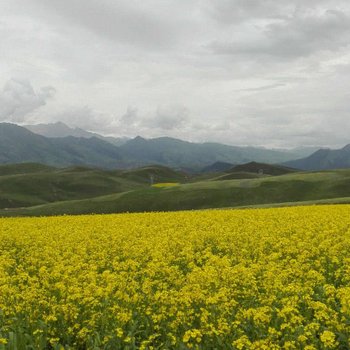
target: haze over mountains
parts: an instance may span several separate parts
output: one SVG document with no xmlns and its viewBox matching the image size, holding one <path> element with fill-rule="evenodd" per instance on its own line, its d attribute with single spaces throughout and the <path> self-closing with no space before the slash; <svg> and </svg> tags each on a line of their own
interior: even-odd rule
<svg viewBox="0 0 350 350">
<path fill-rule="evenodd" d="M 56 166 L 85 165 L 106 168 L 128 168 L 151 164 L 158 164 L 178 168 L 183 168 L 191 170 L 199 170 L 206 166 L 218 161 L 236 164 L 254 161 L 269 163 L 276 163 L 283 162 L 297 158 L 293 153 L 252 147 L 237 147 L 214 143 L 193 143 L 167 137 L 151 139 L 146 139 L 139 137 L 122 142 L 121 146 L 116 146 L 116 141 L 79 129 L 70 128 L 61 123 L 55 124 L 48 127 L 39 126 L 34 129 L 52 137 L 47 137 L 34 133 L 23 127 L 14 124 L 2 123 L 0 127 L 0 163 L 38 162 L 44 164 Z"/>
<path fill-rule="evenodd" d="M 60 167 L 75 165 L 84 165 L 111 169 L 126 168 L 132 168 L 152 164 L 156 164 L 193 171 L 214 171 L 218 167 L 228 168 L 232 165 L 246 163 L 252 161 L 266 163 L 283 164 L 289 167 L 306 170 L 316 170 L 342 168 L 350 167 L 350 145 L 339 150 L 321 149 L 313 153 L 311 148 L 301 148 L 293 150 L 279 150 L 251 147 L 241 147 L 209 142 L 203 143 L 194 143 L 168 137 L 162 137 L 151 139 L 146 139 L 139 136 L 132 139 L 123 138 L 107 137 L 78 128 L 72 128 L 63 123 L 59 122 L 52 124 L 27 125 L 23 127 L 15 124 L 0 123 L 0 163 L 4 164 L 28 162 L 35 162 Z"/>
</svg>

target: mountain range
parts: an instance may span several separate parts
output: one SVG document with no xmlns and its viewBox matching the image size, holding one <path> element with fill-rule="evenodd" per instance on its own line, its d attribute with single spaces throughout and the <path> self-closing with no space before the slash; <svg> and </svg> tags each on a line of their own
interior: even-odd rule
<svg viewBox="0 0 350 350">
<path fill-rule="evenodd" d="M 5 164 L 13 163 L 34 162 L 60 167 L 75 165 L 84 165 L 95 167 L 114 169 L 123 168 L 133 168 L 151 164 L 155 164 L 192 171 L 201 171 L 204 167 L 206 172 L 215 170 L 215 166 L 211 168 L 212 164 L 236 165 L 253 161 L 267 163 L 282 164 L 294 168 L 312 170 L 334 168 L 345 168 L 350 166 L 350 145 L 340 150 L 319 150 L 310 155 L 311 149 L 298 150 L 294 154 L 293 150 L 277 150 L 253 147 L 241 147 L 209 142 L 203 143 L 195 143 L 168 137 L 162 137 L 151 139 L 146 139 L 139 136 L 132 139 L 107 137 L 77 128 L 71 128 L 63 123 L 59 122 L 52 124 L 26 125 L 25 127 L 14 124 L 0 123 L 0 163 Z M 302 159 L 303 152 L 307 157 Z"/>
</svg>

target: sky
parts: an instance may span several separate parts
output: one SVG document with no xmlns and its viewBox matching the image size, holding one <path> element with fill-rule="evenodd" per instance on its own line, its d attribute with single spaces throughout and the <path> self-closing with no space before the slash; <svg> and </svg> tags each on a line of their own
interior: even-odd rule
<svg viewBox="0 0 350 350">
<path fill-rule="evenodd" d="M 312 146 L 341 147 L 350 142 L 350 1 L 343 0 L 90 0 L 0 0 L 0 121 L 22 124 L 50 123 L 60 121 L 72 126 L 107 135 L 133 137 L 139 135 L 147 138 L 168 136 L 196 142 L 214 141 L 229 144 L 284 148 Z"/>
</svg>

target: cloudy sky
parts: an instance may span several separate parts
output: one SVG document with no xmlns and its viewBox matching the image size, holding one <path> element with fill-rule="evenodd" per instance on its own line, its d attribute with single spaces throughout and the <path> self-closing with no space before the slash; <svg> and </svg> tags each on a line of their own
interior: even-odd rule
<svg viewBox="0 0 350 350">
<path fill-rule="evenodd" d="M 75 0 L 0 0 L 0 120 L 24 124 L 45 123 L 58 121 L 108 135 L 154 137 L 167 135 L 193 141 L 215 141 L 238 145 L 256 145 L 269 147 L 320 146 L 338 147 L 350 142 L 350 2 L 345 0 Z"/>
</svg>

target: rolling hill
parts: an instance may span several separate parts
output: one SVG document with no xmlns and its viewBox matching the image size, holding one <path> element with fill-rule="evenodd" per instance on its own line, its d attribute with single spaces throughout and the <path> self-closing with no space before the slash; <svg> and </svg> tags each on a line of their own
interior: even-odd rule
<svg viewBox="0 0 350 350">
<path fill-rule="evenodd" d="M 107 183 L 100 173 L 88 173 L 93 170 L 80 171 L 64 170 L 63 173 L 67 172 L 71 178 L 63 180 L 66 185 L 59 187 L 54 181 L 56 188 L 60 188 L 67 197 L 54 201 L 46 197 L 48 193 L 54 193 L 50 188 L 53 182 L 46 186 L 40 198 L 43 203 L 22 208 L 2 209 L 0 215 L 4 216 L 49 215 L 99 213 L 133 212 L 154 211 L 181 210 L 230 207 L 276 205 L 285 203 L 305 201 L 309 204 L 313 202 L 350 202 L 350 170 L 341 170 L 305 173 L 301 172 L 275 176 L 265 176 L 256 178 L 215 181 L 210 180 L 184 183 L 175 187 L 155 188 L 146 183 L 149 170 L 140 170 L 142 175 L 140 179 L 135 181 L 140 172 L 136 171 L 132 179 L 129 172 L 108 172 L 111 176 Z M 27 173 L 27 186 L 23 183 L 20 187 L 27 190 L 38 177 L 38 173 L 31 179 Z M 14 174 L 11 178 L 13 186 L 11 191 L 12 195 L 19 187 L 19 181 Z M 81 194 L 73 192 L 80 190 L 85 193 L 88 186 L 91 186 L 90 198 L 82 198 Z M 176 172 L 173 178 L 165 177 L 159 181 L 172 181 L 177 182 L 182 175 Z M 8 177 L 2 176 L 2 189 L 9 188 Z M 64 179 L 65 174 L 55 174 L 56 179 Z M 97 186 L 99 180 L 107 186 Z M 166 174 L 166 169 L 159 169 L 160 172 Z M 34 191 L 26 195 L 36 196 Z M 39 183 L 44 183 L 43 178 L 39 178 Z"/>
<path fill-rule="evenodd" d="M 252 162 L 234 166 L 232 166 L 228 169 L 224 169 L 227 167 L 228 163 L 222 163 L 227 166 L 222 166 L 220 162 L 217 167 L 215 162 L 212 167 L 208 167 L 207 169 L 214 169 L 218 168 L 223 167 L 223 171 L 205 173 L 201 176 L 197 176 L 197 179 L 206 180 L 212 180 L 217 181 L 239 179 L 248 179 L 257 178 L 261 177 L 274 175 L 274 176 L 297 172 L 298 170 L 290 168 L 276 164 L 271 164 Z"/>
<path fill-rule="evenodd" d="M 269 175 L 282 175 L 295 172 L 298 171 L 298 170 L 284 166 L 279 165 L 275 164 L 270 164 L 253 162 L 249 162 L 249 163 L 237 165 L 226 172 L 230 173 L 243 172 L 264 175 L 262 174 Z"/>
<path fill-rule="evenodd" d="M 231 163 L 216 161 L 218 162 L 214 162 L 214 163 L 207 166 L 202 169 L 201 168 L 201 173 L 209 173 L 224 172 L 232 168 L 234 165 Z"/>
<path fill-rule="evenodd" d="M 124 192 L 149 187 L 150 183 L 150 177 L 152 176 L 154 182 L 185 182 L 187 178 L 186 174 L 169 169 L 164 167 L 154 166 L 132 170 L 120 171 L 111 171 L 81 167 L 72 167 L 63 169 L 59 169 L 38 164 L 24 164 L 6 165 L 0 166 L 0 208 L 16 208 L 69 200 L 78 199 L 91 198 L 104 195 Z"/>
<path fill-rule="evenodd" d="M 55 170 L 55 169 L 56 168 L 45 165 L 37 163 L 19 163 L 21 164 L 16 164 L 0 165 L 0 176 L 24 174 L 39 173 L 49 172 Z"/>
</svg>

